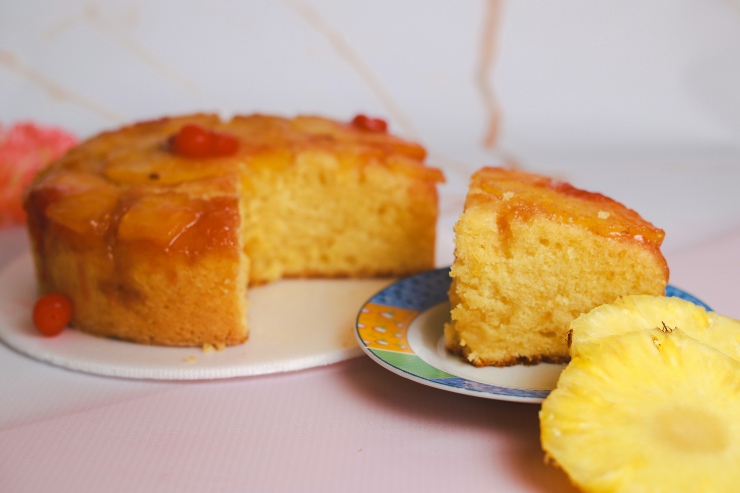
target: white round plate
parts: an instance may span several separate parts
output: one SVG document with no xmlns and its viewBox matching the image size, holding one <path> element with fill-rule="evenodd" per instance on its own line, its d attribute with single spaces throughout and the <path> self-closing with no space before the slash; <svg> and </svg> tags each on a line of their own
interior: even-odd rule
<svg viewBox="0 0 740 493">
<path fill-rule="evenodd" d="M 491 367 L 477 368 L 448 353 L 444 347 L 443 326 L 449 319 L 450 307 L 446 296 L 450 286 L 449 267 L 424 272 L 400 280 L 383 289 L 365 303 L 357 317 L 356 336 L 363 351 L 379 364 L 393 372 L 419 383 L 448 391 L 497 400 L 533 403 L 541 403 L 555 386 L 564 365 L 544 364 L 530 366 L 520 365 L 502 368 Z M 669 285 L 665 294 L 685 299 L 709 309 L 707 305 L 681 290 Z"/>
<path fill-rule="evenodd" d="M 371 295 L 390 283 L 391 279 L 335 280 L 283 280 L 249 290 L 251 336 L 246 343 L 219 351 L 205 352 L 200 348 L 178 348 L 142 345 L 97 337 L 71 329 L 54 338 L 42 337 L 31 323 L 31 312 L 36 296 L 36 283 L 30 254 L 25 254 L 7 265 L 0 275 L 0 338 L 8 346 L 23 354 L 60 367 L 95 374 L 126 378 L 176 380 L 194 380 L 239 377 L 293 371 L 330 364 L 362 355 L 354 337 L 353 326 L 358 307 Z"/>
</svg>

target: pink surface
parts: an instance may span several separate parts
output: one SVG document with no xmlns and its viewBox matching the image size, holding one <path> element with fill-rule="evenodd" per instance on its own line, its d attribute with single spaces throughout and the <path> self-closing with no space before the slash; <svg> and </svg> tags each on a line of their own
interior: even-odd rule
<svg viewBox="0 0 740 493">
<path fill-rule="evenodd" d="M 508 491 L 554 491 L 553 486 L 565 482 L 559 473 L 544 466 L 538 444 L 536 406 L 499 403 L 442 392 L 409 382 L 384 370 L 363 358 L 321 369 L 281 376 L 202 384 L 168 385 L 101 399 L 80 388 L 79 401 L 5 427 L 1 431 L 0 464 L 5 491 L 365 491 L 479 490 L 485 484 L 496 484 Z M 44 464 L 44 474 L 39 474 L 39 464 Z"/>
<path fill-rule="evenodd" d="M 326 367 L 287 374 L 210 382 L 172 383 L 111 379 L 66 371 L 33 361 L 0 345 L 0 388 L 3 404 L 0 408 L 0 489 L 4 492 L 34 491 L 115 492 L 148 491 L 164 492 L 301 491 L 457 491 L 574 492 L 563 473 L 544 464 L 538 434 L 537 405 L 498 402 L 450 393 L 416 384 L 387 371 L 364 357 Z M 669 255 L 673 282 L 725 314 L 740 318 L 739 292 L 733 273 L 740 272 L 740 229 L 695 248 Z M 25 248 L 22 231 L 10 231 L 0 237 L 0 263 L 4 263 Z"/>
<path fill-rule="evenodd" d="M 701 244 L 694 248 L 666 255 L 669 264 L 671 283 L 687 290 L 694 295 L 708 303 L 715 311 L 735 318 L 740 319 L 740 252 L 740 224 L 735 229 Z"/>
</svg>

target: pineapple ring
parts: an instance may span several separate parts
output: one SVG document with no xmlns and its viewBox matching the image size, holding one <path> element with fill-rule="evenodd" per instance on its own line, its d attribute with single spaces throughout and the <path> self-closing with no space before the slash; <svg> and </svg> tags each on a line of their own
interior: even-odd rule
<svg viewBox="0 0 740 493">
<path fill-rule="evenodd" d="M 728 353 L 740 336 L 740 322 L 723 317 L 720 326 L 724 340 L 715 335 L 699 340 L 696 334 L 708 335 L 715 327 L 701 323 L 708 315 L 700 307 L 670 306 L 664 298 L 643 296 L 601 307 L 581 317 L 571 325 L 573 332 L 572 361 L 561 375 L 556 388 L 543 403 L 540 415 L 542 445 L 549 459 L 562 467 L 576 485 L 586 491 L 613 492 L 715 492 L 734 491 L 740 481 L 740 360 Z M 644 317 L 647 311 L 658 317 L 651 320 Z M 677 318 L 669 318 L 677 310 L 682 314 Z"/>
<path fill-rule="evenodd" d="M 681 298 L 644 295 L 623 296 L 613 303 L 600 306 L 574 320 L 570 327 L 570 356 L 577 356 L 579 343 L 603 337 L 615 336 L 626 333 L 655 328 L 667 329 L 679 327 L 690 336 L 702 343 L 719 350 L 734 359 L 740 361 L 740 329 L 737 320 L 712 312 L 708 312 L 703 308 Z"/>
</svg>

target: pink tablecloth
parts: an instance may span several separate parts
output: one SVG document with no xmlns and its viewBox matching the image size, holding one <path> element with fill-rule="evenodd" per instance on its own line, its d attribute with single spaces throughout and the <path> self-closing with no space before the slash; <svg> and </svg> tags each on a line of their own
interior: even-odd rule
<svg viewBox="0 0 740 493">
<path fill-rule="evenodd" d="M 574 492 L 563 473 L 544 464 L 539 442 L 538 406 L 495 401 L 455 394 L 419 385 L 387 371 L 364 357 L 329 366 L 285 374 L 218 381 L 177 383 L 113 379 L 72 372 L 39 363 L 0 345 L 0 492 L 68 491 L 85 492 L 179 492 L 295 491 L 308 492 L 445 491 Z M 722 312 L 740 319 L 740 292 L 735 281 L 740 270 L 740 228 L 731 233 L 669 256 L 673 284 L 694 294 Z M 21 230 L 1 233 L 0 260 L 2 265 L 27 248 Z"/>
</svg>

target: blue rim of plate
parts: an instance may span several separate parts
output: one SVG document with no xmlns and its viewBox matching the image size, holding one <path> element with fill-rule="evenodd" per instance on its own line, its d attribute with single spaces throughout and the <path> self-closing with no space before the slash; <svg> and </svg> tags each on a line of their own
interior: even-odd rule
<svg viewBox="0 0 740 493">
<path fill-rule="evenodd" d="M 413 381 L 444 390 L 492 399 L 522 402 L 541 403 L 552 389 L 528 389 L 500 386 L 454 375 L 438 368 L 421 359 L 407 341 L 407 331 L 416 317 L 439 304 L 448 301 L 448 292 L 451 282 L 449 266 L 427 271 L 401 279 L 383 289 L 370 298 L 361 308 L 356 319 L 355 334 L 361 349 L 377 363 L 389 370 Z M 709 306 L 694 296 L 672 285 L 666 287 L 666 296 L 685 299 L 711 312 Z"/>
</svg>

